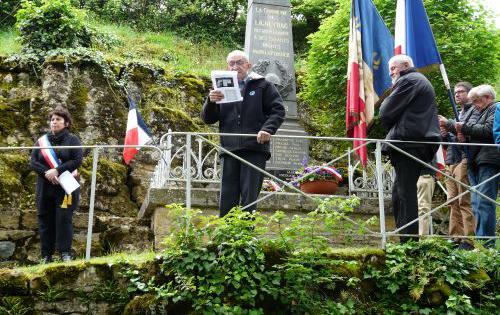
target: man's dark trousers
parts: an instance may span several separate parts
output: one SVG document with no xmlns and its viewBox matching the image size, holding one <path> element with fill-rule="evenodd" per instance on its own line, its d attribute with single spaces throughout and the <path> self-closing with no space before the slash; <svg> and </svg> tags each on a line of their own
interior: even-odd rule
<svg viewBox="0 0 500 315">
<path fill-rule="evenodd" d="M 397 228 L 398 228 L 418 218 L 417 182 L 424 165 L 397 151 L 393 148 L 390 152 L 390 159 L 396 174 L 392 192 L 392 201 L 394 214 Z M 429 154 L 432 159 L 432 148 L 428 147 L 420 147 L 418 148 L 405 148 L 404 151 L 413 156 L 424 161 L 429 161 Z M 418 235 L 418 221 L 398 232 L 398 234 L 411 234 Z M 410 240 L 418 240 L 418 237 L 400 236 L 401 244 Z"/>
<path fill-rule="evenodd" d="M 263 178 L 263 174 L 242 162 L 228 155 L 221 155 L 221 165 L 222 175 L 219 208 L 221 217 L 225 216 L 232 208 L 239 205 L 244 206 L 254 202 L 258 197 L 262 186 Z M 265 169 L 266 162 L 268 154 L 261 152 L 245 150 L 240 150 L 233 153 L 261 169 Z M 256 209 L 256 203 L 245 210 L 250 212 Z"/>
</svg>

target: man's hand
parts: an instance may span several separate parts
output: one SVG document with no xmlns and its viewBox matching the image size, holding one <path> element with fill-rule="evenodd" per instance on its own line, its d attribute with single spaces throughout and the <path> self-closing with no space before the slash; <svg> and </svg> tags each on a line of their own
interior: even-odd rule
<svg viewBox="0 0 500 315">
<path fill-rule="evenodd" d="M 220 101 L 224 98 L 224 94 L 219 90 L 210 90 L 209 94 L 209 98 L 211 102 L 215 103 Z"/>
<path fill-rule="evenodd" d="M 441 126 L 440 127 L 440 131 L 441 137 L 446 138 L 448 136 L 448 132 L 447 132 L 446 128 L 445 128 Z"/>
<path fill-rule="evenodd" d="M 462 131 L 461 132 L 463 124 L 464 123 L 458 122 L 455 124 L 455 126 L 457 133 L 461 133 Z"/>
<path fill-rule="evenodd" d="M 51 182 L 51 183 L 55 185 L 59 184 L 58 178 L 59 174 L 57 170 L 58 169 L 51 169 L 47 171 L 46 170 L 45 175 L 46 179 Z"/>
<path fill-rule="evenodd" d="M 446 124 L 448 120 L 444 116 L 440 115 L 438 115 L 439 123 L 440 127 L 445 127 Z"/>
<path fill-rule="evenodd" d="M 263 144 L 270 141 L 271 137 L 271 134 L 265 131 L 261 130 L 257 135 L 257 141 L 259 144 Z"/>
</svg>

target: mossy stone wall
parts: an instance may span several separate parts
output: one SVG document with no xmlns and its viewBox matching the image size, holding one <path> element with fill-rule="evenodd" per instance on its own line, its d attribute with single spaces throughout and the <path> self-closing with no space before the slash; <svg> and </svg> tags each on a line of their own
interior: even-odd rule
<svg viewBox="0 0 500 315">
<path fill-rule="evenodd" d="M 73 117 L 72 132 L 78 136 L 84 145 L 107 144 L 122 144 L 124 139 L 128 112 L 127 94 L 135 101 L 156 140 L 170 129 L 180 131 L 208 130 L 199 117 L 204 98 L 207 94 L 210 83 L 209 78 L 201 78 L 188 73 L 172 73 L 140 63 L 122 64 L 111 61 L 100 62 L 87 58 L 52 56 L 41 62 L 0 57 L 0 146 L 31 146 L 48 128 L 48 113 L 57 105 L 67 106 Z M 148 220 L 136 219 L 140 206 L 145 196 L 158 156 L 147 150 L 141 150 L 130 167 L 122 164 L 122 149 L 102 149 L 98 166 L 95 209 L 97 222 L 101 222 L 94 231 L 92 255 L 100 255 L 110 251 L 127 249 L 150 248 L 153 241 Z M 37 261 L 39 248 L 34 190 L 36 175 L 29 167 L 29 150 L 0 151 L 0 265 L 17 262 L 32 263 Z M 84 163 L 80 169 L 82 190 L 82 196 L 79 211 L 75 213 L 75 229 L 74 248 L 77 255 L 83 255 L 87 225 L 92 165 L 92 150 L 84 149 Z"/>
</svg>

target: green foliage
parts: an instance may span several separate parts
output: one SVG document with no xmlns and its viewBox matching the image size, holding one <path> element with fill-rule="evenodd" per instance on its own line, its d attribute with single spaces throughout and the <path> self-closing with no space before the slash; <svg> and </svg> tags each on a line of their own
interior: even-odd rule
<svg viewBox="0 0 500 315">
<path fill-rule="evenodd" d="M 349 299 L 333 301 L 332 297 L 337 295 L 337 282 L 347 282 L 356 272 L 346 267 L 338 267 L 350 262 L 328 259 L 324 252 L 327 248 L 328 240 L 323 234 L 325 230 L 331 228 L 330 224 L 339 224 L 342 216 L 333 217 L 334 208 L 341 212 L 356 205 L 356 200 L 349 201 L 340 200 L 323 203 L 311 220 L 300 221 L 297 217 L 288 229 L 281 225 L 284 213 L 278 213 L 270 220 L 259 214 L 253 214 L 235 209 L 222 219 L 214 217 L 200 217 L 198 211 L 184 209 L 178 205 L 168 206 L 174 222 L 171 235 L 166 240 L 167 250 L 162 254 L 161 275 L 148 279 L 138 270 L 127 270 L 125 273 L 130 280 L 129 291 L 134 294 L 154 294 L 156 299 L 156 312 L 167 311 L 172 307 L 181 304 L 193 309 L 195 313 L 214 314 L 260 314 L 272 312 L 291 314 L 309 314 L 354 313 L 353 306 Z M 279 238 L 273 241 L 265 237 L 277 222 Z M 317 227 L 319 221 L 327 222 L 324 229 Z"/>
<path fill-rule="evenodd" d="M 452 314 L 485 314 L 494 313 L 500 302 L 500 296 L 498 292 L 500 281 L 498 252 L 494 250 L 477 250 L 471 251 L 453 250 L 451 244 L 439 239 L 428 239 L 415 243 L 409 243 L 402 245 L 388 245 L 386 253 L 386 267 L 381 269 L 369 266 L 364 279 L 373 279 L 379 290 L 377 296 L 382 304 L 397 307 L 393 301 L 395 294 L 400 298 L 400 311 L 417 311 L 424 314 L 434 311 Z"/>
<path fill-rule="evenodd" d="M 0 28 L 7 26 L 12 26 L 15 24 L 16 20 L 15 16 L 18 9 L 20 8 L 22 0 L 2 0 L 4 1 L 0 1 Z"/>
<path fill-rule="evenodd" d="M 337 7 L 337 0 L 291 0 L 292 8 L 292 22 L 294 46 L 295 51 L 299 53 L 304 51 L 309 48 L 307 40 L 307 36 L 317 31 L 322 21 L 333 14 Z"/>
<path fill-rule="evenodd" d="M 81 7 L 87 9 L 106 21 L 122 22 L 140 30 L 162 31 L 169 30 L 198 41 L 205 39 L 228 41 L 234 43 L 242 43 L 244 34 L 247 0 L 180 0 L 160 1 L 110 0 L 106 1 L 96 0 L 89 1 L 78 1 Z"/>
<path fill-rule="evenodd" d="M 483 9 L 477 8 L 467 0 L 425 0 L 425 5 L 442 59 L 446 67 L 451 84 L 467 79 L 475 85 L 486 83 L 495 84 L 499 77 L 500 65 L 500 32 L 486 20 L 486 15 Z M 309 104 L 308 113 L 309 119 L 306 123 L 313 133 L 324 135 L 340 136 L 345 134 L 346 75 L 347 71 L 350 0 L 337 0 L 338 7 L 333 15 L 325 19 L 318 31 L 309 37 L 311 45 L 309 52 L 305 78 L 301 78 L 306 85 L 300 96 Z M 438 70 L 426 73 L 436 90 L 439 113 L 450 117 L 452 110 Z M 391 0 L 374 0 L 376 7 L 393 33 L 396 3 Z M 377 124 L 377 118 L 374 127 L 368 136 L 372 138 L 381 138 L 385 133 Z"/>
<path fill-rule="evenodd" d="M 24 1 L 22 7 L 16 14 L 17 24 L 24 49 L 28 51 L 46 51 L 58 48 L 75 48 L 80 46 L 87 47 L 91 46 L 91 30 L 87 27 L 85 22 L 86 16 L 84 11 L 74 8 L 71 4 L 70 0 L 39 0 L 35 1 Z"/>
<path fill-rule="evenodd" d="M 33 307 L 29 305 L 20 297 L 10 296 L 12 297 L 0 297 L 0 314 L 9 315 L 25 315 L 33 313 Z"/>
</svg>

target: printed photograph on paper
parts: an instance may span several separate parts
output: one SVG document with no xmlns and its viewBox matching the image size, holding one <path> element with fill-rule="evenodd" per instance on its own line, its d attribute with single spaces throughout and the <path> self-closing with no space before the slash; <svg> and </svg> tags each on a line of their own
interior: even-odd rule
<svg viewBox="0 0 500 315">
<path fill-rule="evenodd" d="M 214 89 L 220 90 L 224 94 L 224 98 L 221 101 L 217 102 L 218 104 L 222 103 L 226 103 L 238 101 L 242 101 L 242 98 L 237 79 L 237 71 L 215 71 L 215 70 L 211 72 L 211 77 Z"/>
</svg>

